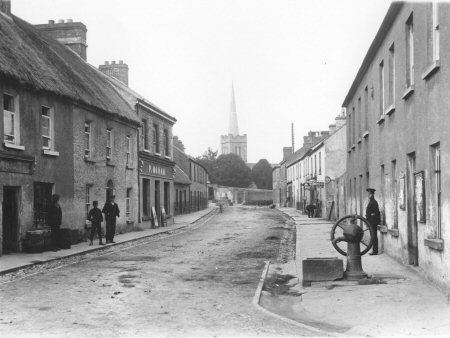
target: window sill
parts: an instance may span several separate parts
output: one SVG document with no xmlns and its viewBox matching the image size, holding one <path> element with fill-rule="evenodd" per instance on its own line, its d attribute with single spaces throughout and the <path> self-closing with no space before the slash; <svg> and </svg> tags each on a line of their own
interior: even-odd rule
<svg viewBox="0 0 450 338">
<path fill-rule="evenodd" d="M 151 151 L 148 149 L 144 149 L 146 148 L 142 149 L 142 151 L 146 153 L 151 154 Z"/>
<path fill-rule="evenodd" d="M 165 156 L 165 158 L 170 160 L 172 158 L 169 156 Z"/>
<path fill-rule="evenodd" d="M 443 251 L 444 247 L 444 240 L 440 239 L 424 239 L 424 245 L 429 247 L 432 249 L 439 251 Z"/>
<path fill-rule="evenodd" d="M 377 120 L 377 124 L 380 125 L 383 123 L 384 123 L 385 119 L 385 115 L 383 115 L 385 114 L 381 115 L 379 119 Z"/>
<path fill-rule="evenodd" d="M 95 163 L 95 161 L 89 157 L 84 157 L 84 161 L 90 163 Z"/>
<path fill-rule="evenodd" d="M 387 229 L 387 230 L 393 238 L 394 237 L 399 237 L 399 230 L 397 229 Z"/>
<path fill-rule="evenodd" d="M 362 136 L 363 138 L 367 138 L 369 135 L 369 131 L 365 131 L 363 135 Z"/>
<path fill-rule="evenodd" d="M 159 156 L 161 156 L 161 153 L 155 152 L 154 155 Z"/>
<path fill-rule="evenodd" d="M 350 148 L 346 151 L 349 153 L 351 153 L 351 148 Z"/>
<path fill-rule="evenodd" d="M 129 170 L 134 170 L 135 169 L 134 166 L 126 165 L 126 169 Z"/>
<path fill-rule="evenodd" d="M 428 80 L 434 74 L 439 70 L 440 66 L 440 60 L 436 60 L 430 64 L 425 70 L 422 74 L 422 79 L 424 80 Z"/>
<path fill-rule="evenodd" d="M 135 221 L 133 220 L 128 220 L 126 221 L 127 225 L 134 225 Z"/>
<path fill-rule="evenodd" d="M 386 116 L 390 116 L 391 114 L 395 112 L 395 104 L 391 104 L 385 111 L 384 115 Z"/>
<path fill-rule="evenodd" d="M 115 164 L 109 160 L 106 161 L 106 166 L 115 167 Z"/>
<path fill-rule="evenodd" d="M 404 100 L 407 100 L 410 95 L 414 93 L 415 87 L 414 85 L 410 85 L 405 91 L 402 96 L 403 101 Z"/>
<path fill-rule="evenodd" d="M 3 142 L 4 147 L 9 149 L 20 150 L 22 151 L 26 149 L 25 148 L 24 146 L 18 145 L 11 143 L 7 142 Z"/>
<path fill-rule="evenodd" d="M 59 152 L 46 149 L 43 149 L 42 152 L 43 155 L 57 157 L 59 156 Z"/>
<path fill-rule="evenodd" d="M 381 233 L 387 233 L 388 231 L 387 225 L 380 225 L 379 224 L 378 229 Z"/>
<path fill-rule="evenodd" d="M 355 143 L 354 145 L 353 143 L 351 148 L 353 151 L 356 147 Z"/>
</svg>

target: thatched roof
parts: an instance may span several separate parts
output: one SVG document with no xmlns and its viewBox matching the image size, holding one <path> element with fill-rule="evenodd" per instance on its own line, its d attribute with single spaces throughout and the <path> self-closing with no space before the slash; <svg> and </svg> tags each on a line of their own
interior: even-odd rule
<svg viewBox="0 0 450 338">
<path fill-rule="evenodd" d="M 87 63 L 67 47 L 36 29 L 30 24 L 13 15 L 11 20 L 0 14 L 0 77 L 17 81 L 22 85 L 28 86 L 35 90 L 49 92 L 101 110 L 129 122 L 139 122 L 134 110 L 105 78 L 101 72 Z"/>
</svg>

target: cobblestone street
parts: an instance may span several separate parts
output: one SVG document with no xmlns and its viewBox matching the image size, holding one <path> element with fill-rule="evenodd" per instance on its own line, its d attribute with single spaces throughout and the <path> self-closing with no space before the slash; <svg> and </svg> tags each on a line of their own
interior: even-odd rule
<svg viewBox="0 0 450 338">
<path fill-rule="evenodd" d="M 227 208 L 204 225 L 187 232 L 154 240 L 149 239 L 145 244 L 1 285 L 2 300 L 0 330 L 1 337 L 38 335 L 55 336 L 255 336 L 296 336 L 313 334 L 265 315 L 251 305 L 266 260 L 280 262 L 292 258 L 295 233 L 292 223 L 278 213 L 267 208 L 234 208 Z"/>
</svg>

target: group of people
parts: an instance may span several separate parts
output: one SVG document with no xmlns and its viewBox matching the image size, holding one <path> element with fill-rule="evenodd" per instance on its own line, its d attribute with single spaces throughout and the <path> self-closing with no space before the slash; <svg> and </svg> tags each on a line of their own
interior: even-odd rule
<svg viewBox="0 0 450 338">
<path fill-rule="evenodd" d="M 116 226 L 116 218 L 120 216 L 120 211 L 117 204 L 115 202 L 115 197 L 113 194 L 105 204 L 101 211 L 98 207 L 98 201 L 93 201 L 93 207 L 88 214 L 88 219 L 91 223 L 90 241 L 89 245 L 93 245 L 94 234 L 97 232 L 99 240 L 99 245 L 104 245 L 102 238 L 101 224 L 105 219 L 106 223 L 106 232 L 105 234 L 106 244 L 115 243 L 114 238 Z M 52 250 L 55 251 L 59 250 L 58 237 L 59 230 L 62 223 L 62 210 L 59 201 L 60 197 L 56 193 L 52 197 L 52 202 L 47 209 L 47 223 L 50 227 L 51 231 L 51 236 Z M 102 214 L 106 215 L 104 218 Z"/>
</svg>

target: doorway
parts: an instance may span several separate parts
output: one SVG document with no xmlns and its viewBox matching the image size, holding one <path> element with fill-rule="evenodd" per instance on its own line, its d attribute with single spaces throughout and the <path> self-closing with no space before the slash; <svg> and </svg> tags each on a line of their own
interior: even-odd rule
<svg viewBox="0 0 450 338">
<path fill-rule="evenodd" d="M 159 180 L 155 180 L 155 190 L 154 194 L 155 202 L 155 207 L 158 220 L 159 224 L 161 219 L 160 216 L 161 211 L 160 202 L 160 182 Z"/>
<path fill-rule="evenodd" d="M 2 223 L 3 241 L 2 240 L 3 249 L 2 250 L 3 254 L 14 252 L 16 252 L 20 249 L 18 248 L 19 240 L 18 242 L 19 226 L 19 188 L 15 187 L 3 187 L 2 219 Z"/>
<path fill-rule="evenodd" d="M 408 261 L 410 265 L 418 266 L 419 262 L 418 247 L 418 229 L 416 209 L 415 200 L 416 200 L 415 191 L 415 179 L 414 175 L 416 163 L 416 158 L 415 153 L 411 153 L 407 155 L 407 213 L 408 235 Z"/>
</svg>

